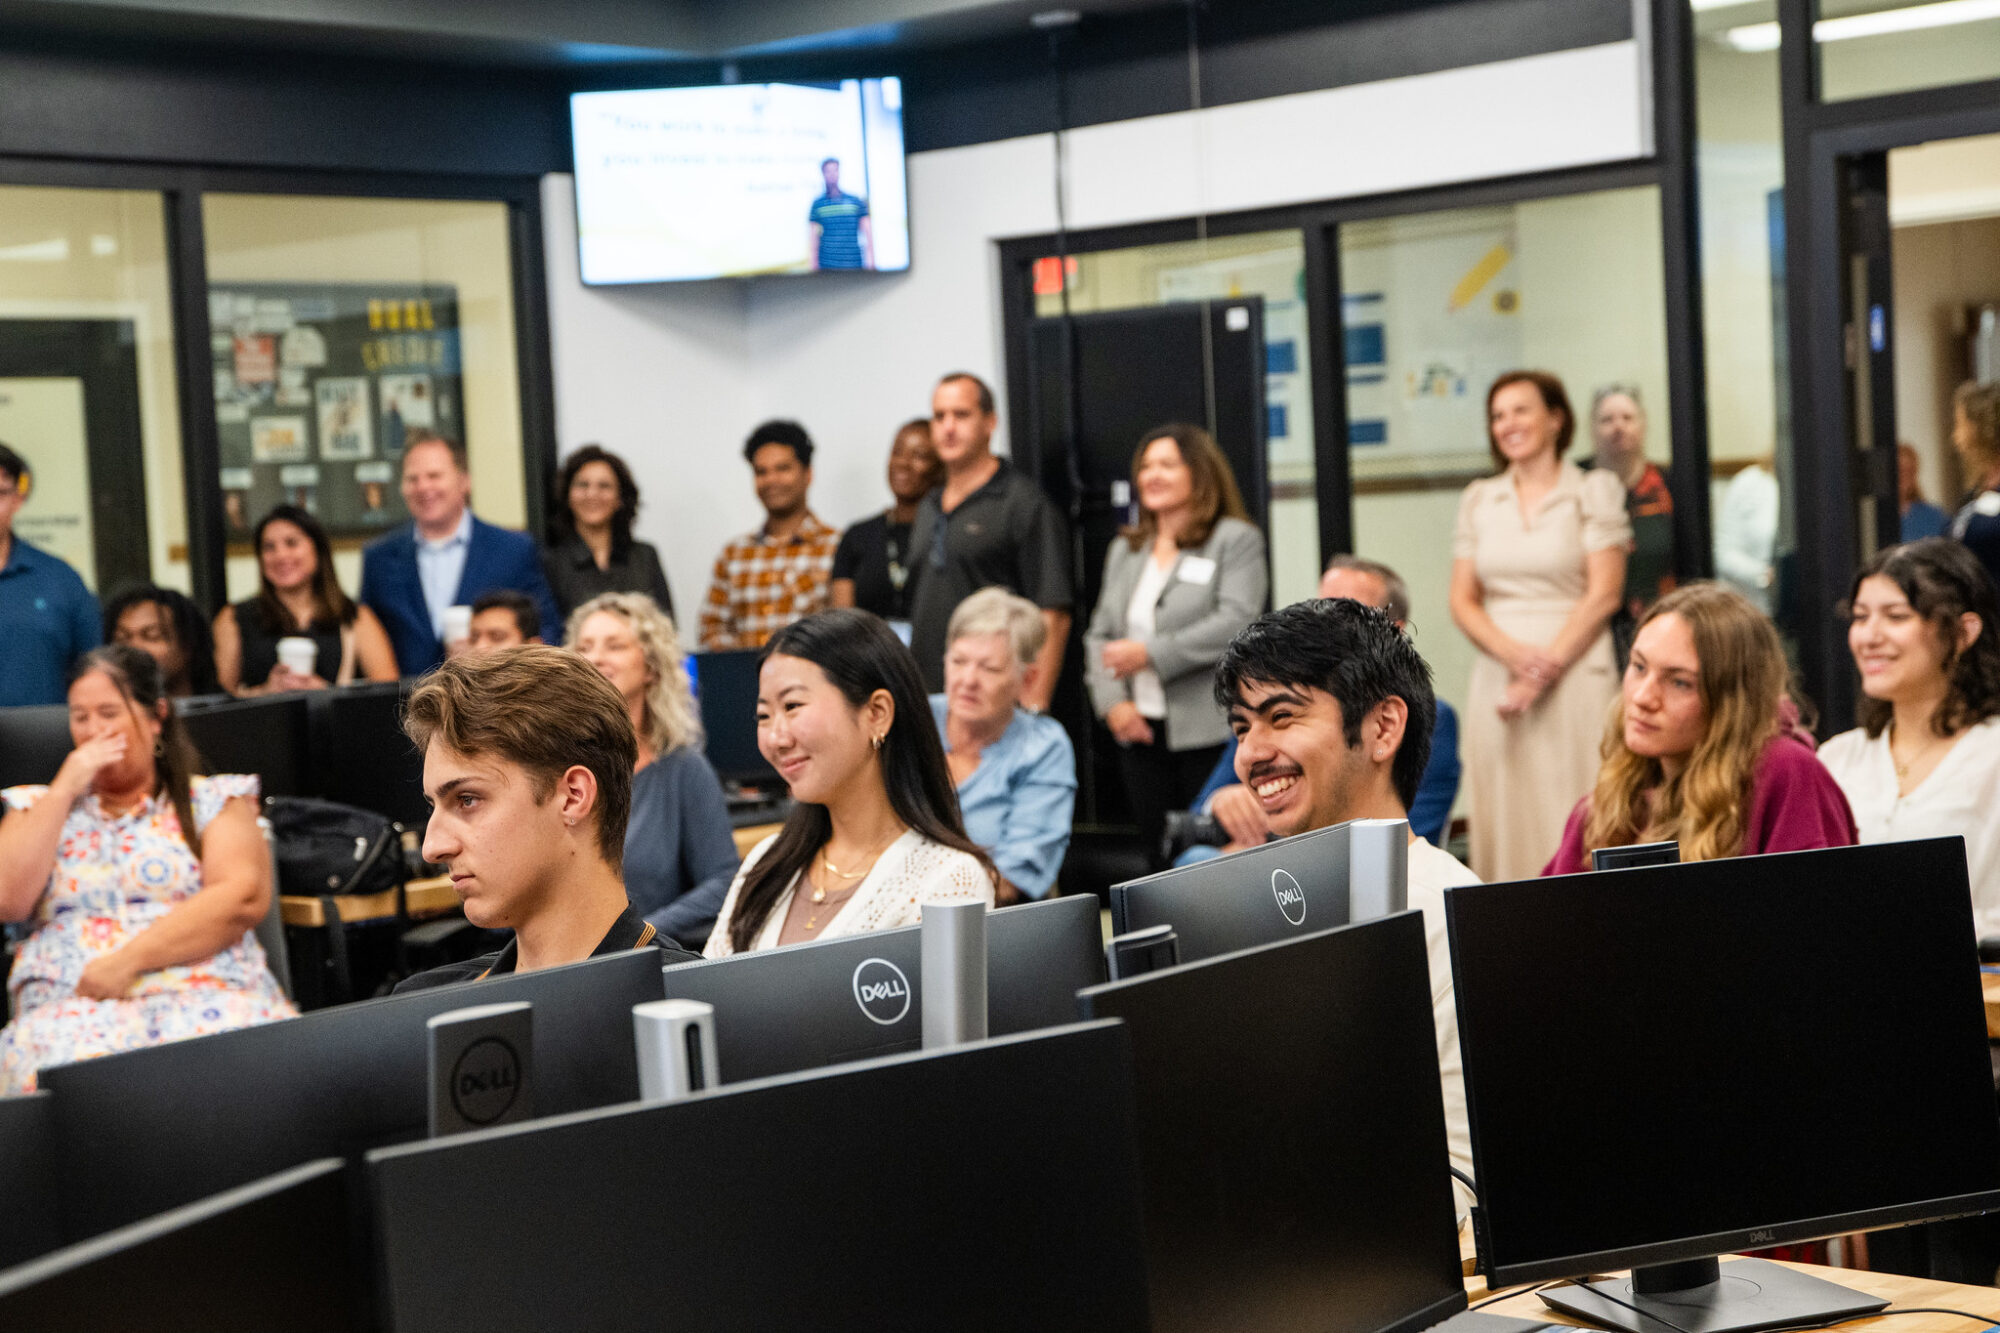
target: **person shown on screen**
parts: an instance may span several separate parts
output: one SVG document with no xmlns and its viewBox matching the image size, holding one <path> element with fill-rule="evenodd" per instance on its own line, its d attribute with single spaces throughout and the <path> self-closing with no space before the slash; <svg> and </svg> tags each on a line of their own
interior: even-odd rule
<svg viewBox="0 0 2000 1333">
<path fill-rule="evenodd" d="M 665 964 L 693 959 L 641 918 L 629 901 L 621 873 L 638 748 L 625 701 L 604 675 L 576 652 L 540 645 L 453 657 L 424 678 L 405 705 L 404 730 L 424 757 L 423 788 L 432 809 L 421 846 L 424 860 L 445 865 L 469 922 L 486 929 L 512 929 L 515 937 L 500 951 L 410 976 L 396 988 L 398 993 L 564 964 L 639 947 L 659 947 Z"/>
<path fill-rule="evenodd" d="M 1265 615 L 1240 632 L 1225 650 L 1216 668 L 1214 693 L 1237 739 L 1236 774 L 1252 794 L 1267 825 L 1282 838 L 1360 818 L 1406 819 L 1428 761 L 1436 708 L 1430 668 L 1389 614 L 1348 598 L 1307 600 Z M 1444 906 L 1446 889 L 1480 882 L 1465 865 L 1411 831 L 1407 864 L 1408 904 L 1423 914 L 1451 1166 L 1470 1173 L 1472 1160 Z M 1461 1213 L 1469 1201 L 1459 1194 Z"/>
<path fill-rule="evenodd" d="M 839 185 L 840 161 L 829 156 L 819 165 L 825 188 L 809 210 L 809 263 L 812 270 L 841 269 L 874 269 L 875 265 L 868 203 L 865 199 L 842 192 Z"/>
<path fill-rule="evenodd" d="M 780 832 L 753 848 L 732 884 L 704 952 L 713 957 L 918 924 L 926 900 L 978 899 L 992 905 L 998 875 L 990 858 L 965 832 L 938 729 L 910 652 L 880 618 L 859 610 L 837 609 L 810 616 L 778 632 L 767 645 L 758 676 L 758 749 L 789 785 L 795 804 Z"/>
</svg>

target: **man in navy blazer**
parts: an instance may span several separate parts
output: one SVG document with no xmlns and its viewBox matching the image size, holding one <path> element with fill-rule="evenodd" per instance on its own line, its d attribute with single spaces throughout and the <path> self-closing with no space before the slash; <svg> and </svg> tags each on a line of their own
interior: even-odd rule
<svg viewBox="0 0 2000 1333">
<path fill-rule="evenodd" d="M 470 476 L 463 444 L 435 433 L 412 433 L 403 455 L 401 493 L 413 520 L 379 538 L 364 549 L 360 601 L 374 612 L 389 633 L 401 675 L 420 675 L 444 660 L 444 611 L 452 605 L 467 605 L 484 593 L 503 587 L 531 596 L 540 610 L 543 639 L 561 642 L 561 616 L 545 579 L 535 543 L 529 536 L 482 522 L 469 512 Z"/>
</svg>

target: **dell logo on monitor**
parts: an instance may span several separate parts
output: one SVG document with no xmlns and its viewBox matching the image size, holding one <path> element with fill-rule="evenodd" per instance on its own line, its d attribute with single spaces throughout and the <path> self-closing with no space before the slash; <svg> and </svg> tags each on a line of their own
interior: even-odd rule
<svg viewBox="0 0 2000 1333">
<path fill-rule="evenodd" d="M 473 1043 L 461 1054 L 452 1071 L 449 1089 L 454 1108 L 465 1121 L 475 1126 L 493 1124 L 502 1118 L 512 1106 L 520 1091 L 521 1073 L 519 1057 L 511 1043 L 496 1037 L 488 1037 Z"/>
<path fill-rule="evenodd" d="M 864 1014 L 873 1022 L 886 1026 L 899 1022 L 908 1014 L 911 1002 L 910 988 L 906 976 L 896 965 L 881 958 L 868 958 L 858 965 L 853 975 L 852 984 L 855 999 Z"/>
<path fill-rule="evenodd" d="M 1306 915 L 1306 899 L 1298 883 L 1290 873 L 1282 869 L 1273 870 L 1271 883 L 1275 898 L 1281 912 L 1289 923 L 1295 926 L 1303 925 Z"/>
</svg>

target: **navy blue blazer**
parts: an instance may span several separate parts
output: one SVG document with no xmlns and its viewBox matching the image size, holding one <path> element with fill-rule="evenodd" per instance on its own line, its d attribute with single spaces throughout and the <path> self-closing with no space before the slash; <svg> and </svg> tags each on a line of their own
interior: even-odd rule
<svg viewBox="0 0 2000 1333">
<path fill-rule="evenodd" d="M 359 600 L 374 612 L 389 635 L 402 676 L 418 676 L 442 662 L 445 647 L 434 634 L 418 571 L 414 523 L 406 523 L 370 543 L 363 551 L 363 568 Z M 542 639 L 558 645 L 562 638 L 562 619 L 544 576 L 536 544 L 528 535 L 489 524 L 474 517 L 464 568 L 454 604 L 469 604 L 486 592 L 507 587 L 532 596 L 541 611 Z"/>
</svg>

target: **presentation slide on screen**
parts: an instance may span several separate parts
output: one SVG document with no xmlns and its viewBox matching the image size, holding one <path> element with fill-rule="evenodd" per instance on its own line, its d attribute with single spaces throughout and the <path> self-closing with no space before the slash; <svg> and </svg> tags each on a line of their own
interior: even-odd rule
<svg viewBox="0 0 2000 1333">
<path fill-rule="evenodd" d="M 572 109 L 581 273 L 586 284 L 616 284 L 845 270 L 901 271 L 910 265 L 900 80 L 887 78 L 824 84 L 756 84 L 575 94 Z"/>
</svg>

